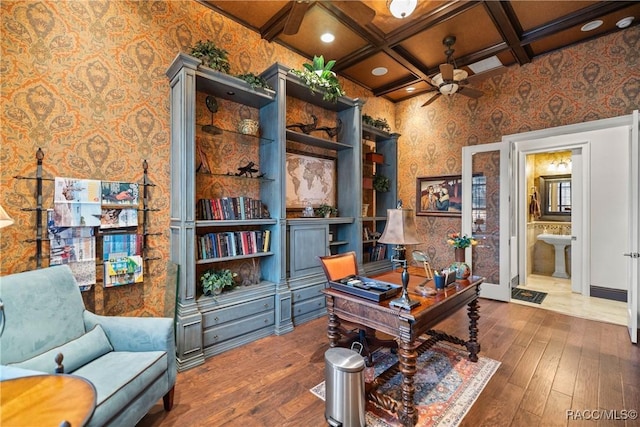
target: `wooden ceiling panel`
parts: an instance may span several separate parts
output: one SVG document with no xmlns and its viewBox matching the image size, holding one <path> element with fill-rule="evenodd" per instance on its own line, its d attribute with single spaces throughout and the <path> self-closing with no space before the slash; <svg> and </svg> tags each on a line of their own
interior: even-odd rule
<svg viewBox="0 0 640 427">
<path fill-rule="evenodd" d="M 620 19 L 630 16 L 636 16 L 636 22 L 640 17 L 640 2 L 631 6 L 606 15 L 598 18 L 604 22 L 601 26 L 591 31 L 585 32 L 581 31 L 581 26 L 587 23 L 586 22 L 568 29 L 544 38 L 529 45 L 535 55 L 539 55 L 573 44 L 580 42 L 587 37 L 590 38 L 609 33 L 617 29 L 616 24 Z"/>
<path fill-rule="evenodd" d="M 347 56 L 354 51 L 361 49 L 367 45 L 366 40 L 353 31 L 329 13 L 324 8 L 316 7 L 312 7 L 305 16 L 299 29 L 297 34 L 293 35 L 289 35 L 281 34 L 277 36 L 278 40 L 290 46 L 295 50 L 308 53 L 311 58 L 315 55 L 324 55 L 325 59 L 334 59 L 338 60 Z M 320 40 L 320 36 L 327 32 L 332 33 L 335 37 L 335 41 L 331 43 L 325 43 Z"/>
<path fill-rule="evenodd" d="M 393 102 L 397 102 L 413 97 L 426 93 L 427 90 L 431 88 L 431 86 L 424 82 L 419 82 L 409 86 L 401 88 L 385 94 L 385 97 L 389 99 Z M 413 88 L 413 91 L 407 91 L 407 87 Z"/>
<path fill-rule="evenodd" d="M 599 2 L 591 1 L 515 1 L 511 0 L 510 3 L 515 13 L 522 28 L 526 32 L 542 25 L 546 23 L 571 14 Z"/>
<path fill-rule="evenodd" d="M 442 43 L 443 39 L 449 35 L 456 36 L 456 42 L 453 47 L 455 51 L 453 57 L 456 59 L 470 54 L 476 51 L 484 49 L 501 42 L 502 38 L 494 26 L 490 17 L 482 5 L 478 5 L 452 18 L 426 30 L 402 42 L 400 46 L 416 58 L 431 68 L 436 66 L 446 61 L 445 48 Z"/>
<path fill-rule="evenodd" d="M 407 69 L 399 64 L 386 53 L 380 52 L 340 72 L 353 80 L 361 82 L 371 89 L 383 87 L 396 81 L 410 79 L 413 75 Z M 375 67 L 384 67 L 388 70 L 387 74 L 380 76 L 376 76 L 371 73 Z"/>
</svg>

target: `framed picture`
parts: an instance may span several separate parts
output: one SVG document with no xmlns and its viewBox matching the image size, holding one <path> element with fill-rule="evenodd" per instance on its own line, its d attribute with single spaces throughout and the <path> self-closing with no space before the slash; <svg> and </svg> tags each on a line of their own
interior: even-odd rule
<svg viewBox="0 0 640 427">
<path fill-rule="evenodd" d="M 315 208 L 323 204 L 335 206 L 336 202 L 336 161 L 333 159 L 303 155 L 292 152 L 286 152 L 286 209 L 301 209 L 309 204 Z"/>
<path fill-rule="evenodd" d="M 416 204 L 416 215 L 429 216 L 447 216 L 460 217 L 462 212 L 462 179 L 461 175 L 446 175 L 448 176 L 417 177 Z"/>
</svg>

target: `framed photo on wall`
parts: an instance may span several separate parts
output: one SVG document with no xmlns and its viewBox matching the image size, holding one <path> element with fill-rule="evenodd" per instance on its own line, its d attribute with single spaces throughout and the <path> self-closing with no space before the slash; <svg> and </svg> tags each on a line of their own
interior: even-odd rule
<svg viewBox="0 0 640 427">
<path fill-rule="evenodd" d="M 446 176 L 417 177 L 416 202 L 416 215 L 427 216 L 445 216 L 460 217 L 462 212 L 462 179 L 461 175 L 444 175 Z"/>
</svg>

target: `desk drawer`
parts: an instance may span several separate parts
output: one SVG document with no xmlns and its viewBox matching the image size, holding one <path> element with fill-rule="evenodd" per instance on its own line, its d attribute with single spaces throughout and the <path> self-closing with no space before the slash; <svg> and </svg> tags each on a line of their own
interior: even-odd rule
<svg viewBox="0 0 640 427">
<path fill-rule="evenodd" d="M 245 317 L 266 311 L 274 310 L 274 297 L 271 296 L 230 306 L 204 313 L 202 323 L 204 329 L 214 326 L 219 325 Z"/>
</svg>

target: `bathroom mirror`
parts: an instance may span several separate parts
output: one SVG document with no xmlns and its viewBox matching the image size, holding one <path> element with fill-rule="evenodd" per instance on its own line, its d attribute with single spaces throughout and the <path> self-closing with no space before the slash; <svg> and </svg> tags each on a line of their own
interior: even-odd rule
<svg viewBox="0 0 640 427">
<path fill-rule="evenodd" d="M 541 220 L 560 221 L 571 221 L 571 174 L 562 175 L 540 176 L 539 179 L 541 208 L 542 212 Z"/>
</svg>

